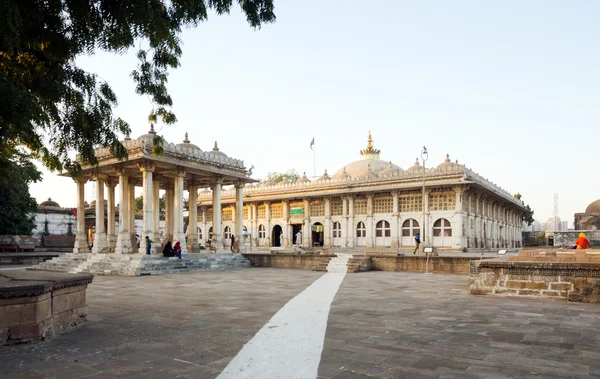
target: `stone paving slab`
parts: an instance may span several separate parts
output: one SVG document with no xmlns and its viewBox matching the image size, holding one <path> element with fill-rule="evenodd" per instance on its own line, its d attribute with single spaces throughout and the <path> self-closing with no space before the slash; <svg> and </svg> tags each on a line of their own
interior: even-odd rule
<svg viewBox="0 0 600 379">
<path fill-rule="evenodd" d="M 389 378 L 600 378 L 600 306 L 547 299 L 502 298 L 469 295 L 466 276 L 391 272 L 367 272 L 346 276 L 332 304 L 319 369 L 318 379 Z M 323 274 L 312 271 L 252 268 L 225 272 L 200 272 L 150 277 L 96 277 L 88 289 L 89 322 L 49 341 L 36 344 L 0 348 L 0 378 L 216 378 L 239 351 L 278 310 Z"/>
</svg>

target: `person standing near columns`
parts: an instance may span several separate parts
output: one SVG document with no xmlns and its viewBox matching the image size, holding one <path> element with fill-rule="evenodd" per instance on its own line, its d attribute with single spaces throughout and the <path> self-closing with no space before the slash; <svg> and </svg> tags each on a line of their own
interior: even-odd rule
<svg viewBox="0 0 600 379">
<path fill-rule="evenodd" d="M 103 174 L 97 174 L 94 178 L 96 182 L 96 217 L 94 241 L 92 253 L 106 253 L 109 251 L 106 239 L 105 226 L 104 222 L 105 220 L 104 197 L 104 184 L 107 177 Z"/>
<path fill-rule="evenodd" d="M 86 178 L 74 178 L 74 180 L 77 185 L 77 215 L 76 213 L 77 222 L 75 244 L 74 243 L 73 253 L 90 253 L 85 226 L 85 188 Z"/>
</svg>

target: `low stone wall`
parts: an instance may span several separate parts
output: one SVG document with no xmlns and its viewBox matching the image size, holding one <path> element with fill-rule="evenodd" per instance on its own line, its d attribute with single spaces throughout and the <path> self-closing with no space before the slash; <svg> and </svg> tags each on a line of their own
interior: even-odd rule
<svg viewBox="0 0 600 379">
<path fill-rule="evenodd" d="M 371 256 L 371 262 L 372 270 L 379 271 L 393 271 L 398 272 L 402 271 L 417 272 L 426 272 L 426 267 L 427 258 L 424 256 L 400 256 L 396 257 L 386 256 Z M 469 275 L 469 262 L 480 258 L 468 257 L 449 257 L 431 256 L 429 259 L 429 264 L 427 271 L 431 273 L 460 274 Z"/>
<path fill-rule="evenodd" d="M 563 298 L 572 301 L 600 303 L 600 263 L 546 262 L 484 260 L 471 262 L 470 271 L 470 293 L 478 295 L 503 295 Z"/>
<path fill-rule="evenodd" d="M 45 261 L 59 256 L 61 253 L 53 252 L 49 253 L 45 252 L 39 252 L 31 253 L 27 252 L 23 253 L 19 252 L 0 252 L 0 266 L 5 265 L 35 265 L 41 263 Z"/>
<path fill-rule="evenodd" d="M 35 272 L 23 270 L 0 271 L 0 345 L 20 343 L 46 339 L 58 334 L 71 327 L 85 321 L 87 316 L 86 295 L 87 285 L 93 281 L 93 275 L 83 275 L 45 272 Z"/>
<path fill-rule="evenodd" d="M 293 254 L 280 253 L 276 254 L 244 254 L 245 257 L 250 260 L 253 267 L 271 267 L 275 268 L 298 269 L 312 270 L 316 268 L 321 261 L 326 258 L 331 258 L 335 256 L 331 255 L 322 255 L 300 254 Z"/>
</svg>

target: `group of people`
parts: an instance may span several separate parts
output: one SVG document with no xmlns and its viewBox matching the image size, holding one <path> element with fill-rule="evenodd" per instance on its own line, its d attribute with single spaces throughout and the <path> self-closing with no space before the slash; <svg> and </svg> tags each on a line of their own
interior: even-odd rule
<svg viewBox="0 0 600 379">
<path fill-rule="evenodd" d="M 172 242 L 168 241 L 165 245 L 163 249 L 163 257 L 173 257 L 177 256 L 181 260 L 181 251 L 182 251 L 181 247 L 180 242 L 176 242 L 175 246 L 172 246 Z M 151 256 L 151 246 L 154 241 L 150 240 L 149 236 L 145 236 L 146 248 L 146 254 Z"/>
</svg>

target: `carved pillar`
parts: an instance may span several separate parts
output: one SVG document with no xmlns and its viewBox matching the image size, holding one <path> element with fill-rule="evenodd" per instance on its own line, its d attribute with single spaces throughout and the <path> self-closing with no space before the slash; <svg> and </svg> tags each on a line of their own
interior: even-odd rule
<svg viewBox="0 0 600 379">
<path fill-rule="evenodd" d="M 206 246 L 206 245 L 205 241 L 208 240 L 209 234 L 208 235 L 207 212 L 207 207 L 202 205 L 201 209 L 201 213 L 202 221 L 201 220 L 202 226 L 202 239 L 203 240 L 199 241 L 202 246 Z"/>
<path fill-rule="evenodd" d="M 223 180 L 218 177 L 212 187 L 213 195 L 213 243 L 217 250 L 222 252 L 224 248 L 223 246 L 222 233 L 222 226 L 221 222 L 222 217 L 221 194 Z"/>
<path fill-rule="evenodd" d="M 87 237 L 85 226 L 85 185 L 86 179 L 82 178 L 75 178 L 74 180 L 77 185 L 77 225 L 75 242 L 73 250 L 73 253 L 90 253 Z"/>
<path fill-rule="evenodd" d="M 117 238 L 117 242 L 115 250 L 116 253 L 128 254 L 132 252 L 131 238 L 129 229 L 130 225 L 129 202 L 129 190 L 128 177 L 122 169 L 116 172 L 119 174 L 119 233 Z"/>
<path fill-rule="evenodd" d="M 433 246 L 432 232 L 433 231 L 429 224 L 429 198 L 430 190 L 426 188 L 424 195 L 423 202 L 423 206 L 424 214 L 422 217 L 422 226 L 421 239 L 423 243 L 423 246 Z"/>
<path fill-rule="evenodd" d="M 366 242 L 366 247 L 374 247 L 374 231 L 373 208 L 373 194 L 367 194 L 367 209 Z"/>
<path fill-rule="evenodd" d="M 198 188 L 196 184 L 193 180 L 190 180 L 188 184 L 188 205 L 189 211 L 188 234 L 187 232 L 188 238 L 187 249 L 189 253 L 200 253 L 199 246 L 198 235 L 197 231 L 198 217 L 197 211 L 198 207 L 197 202 Z"/>
<path fill-rule="evenodd" d="M 115 252 L 115 249 L 117 240 L 115 223 L 115 190 L 116 182 L 109 180 L 106 183 L 108 192 L 107 217 L 108 217 L 107 226 L 107 241 L 108 247 L 110 252 Z"/>
<path fill-rule="evenodd" d="M 306 248 L 310 248 L 312 244 L 312 232 L 311 228 L 310 209 L 310 199 L 304 199 L 304 229 L 302 234 L 303 238 L 303 246 Z"/>
<path fill-rule="evenodd" d="M 347 198 L 343 197 L 342 198 L 342 217 L 341 228 L 342 234 L 340 239 L 341 241 L 341 247 L 348 247 L 348 211 Z"/>
<path fill-rule="evenodd" d="M 156 252 L 161 254 L 160 245 L 161 245 L 159 240 L 161 235 L 160 230 L 160 183 L 155 179 L 152 186 L 152 202 L 153 224 L 154 243 L 156 246 Z"/>
<path fill-rule="evenodd" d="M 391 248 L 399 248 L 399 214 L 398 209 L 399 211 L 399 195 L 397 191 L 392 191 L 393 208 L 392 212 L 391 235 Z"/>
<path fill-rule="evenodd" d="M 453 234 L 452 241 L 453 245 L 452 247 L 456 249 L 461 249 L 466 248 L 467 244 L 467 240 L 465 230 L 465 225 L 468 221 L 466 219 L 466 215 L 463 209 L 463 189 L 459 185 L 454 188 L 456 198 L 455 201 L 455 221 L 453 225 Z"/>
<path fill-rule="evenodd" d="M 349 213 L 348 220 L 348 228 L 347 233 L 348 239 L 348 247 L 356 247 L 356 227 L 354 217 L 354 197 L 352 196 L 348 198 L 348 209 Z"/>
<path fill-rule="evenodd" d="M 325 197 L 324 201 L 325 201 L 325 214 L 324 235 L 324 247 L 331 247 L 331 202 L 329 197 Z"/>
<path fill-rule="evenodd" d="M 173 244 L 180 242 L 182 254 L 187 254 L 187 249 L 184 230 L 184 218 L 183 214 L 184 208 L 184 201 L 183 197 L 184 185 L 184 180 L 186 173 L 182 168 L 178 167 L 174 185 L 174 223 Z"/>
<path fill-rule="evenodd" d="M 96 204 L 95 211 L 96 215 L 95 224 L 95 232 L 92 253 L 105 253 L 109 252 L 109 248 L 106 239 L 105 227 L 104 223 L 105 219 L 104 198 L 104 184 L 107 176 L 99 174 L 94 178 L 96 182 Z"/>
<path fill-rule="evenodd" d="M 173 242 L 173 199 L 174 191 L 173 186 L 171 182 L 167 181 L 165 185 L 166 189 L 165 192 L 165 238 L 162 244 L 166 244 L 169 241 Z"/>
<path fill-rule="evenodd" d="M 255 247 L 258 247 L 258 226 L 257 205 L 258 204 L 254 203 L 250 205 L 251 219 L 251 245 Z"/>
<path fill-rule="evenodd" d="M 243 198 L 243 194 L 244 184 L 240 183 L 236 185 L 236 206 L 235 208 L 237 212 L 235 226 L 236 240 L 238 245 L 237 252 L 243 252 L 245 249 L 244 239 L 243 232 L 243 211 L 244 207 Z"/>
<path fill-rule="evenodd" d="M 143 178 L 142 188 L 143 186 L 143 226 L 141 235 L 139 237 L 140 245 L 140 249 L 142 253 L 150 254 L 158 252 L 158 245 L 154 239 L 154 218 L 152 206 L 154 193 L 153 190 L 153 180 L 152 180 L 154 169 L 154 165 L 150 163 L 145 163 L 137 165 L 142 172 Z M 146 237 L 155 242 L 154 244 L 151 244 L 151 250 L 147 251 L 146 241 Z"/>
<path fill-rule="evenodd" d="M 269 247 L 273 246 L 271 244 L 271 233 L 272 235 L 271 226 L 271 206 L 270 202 L 266 201 L 265 204 L 266 230 L 265 229 L 266 234 L 265 239 L 265 246 Z"/>
<path fill-rule="evenodd" d="M 127 210 L 129 217 L 128 216 L 129 224 L 129 229 L 130 243 L 133 253 L 137 253 L 138 251 L 136 236 L 136 229 L 135 225 L 136 217 L 135 219 L 136 214 L 135 205 L 135 184 L 131 182 L 135 179 L 131 177 L 128 188 L 128 201 Z"/>
<path fill-rule="evenodd" d="M 285 200 L 283 202 L 283 216 L 284 220 L 283 231 L 284 236 L 283 237 L 283 247 L 286 247 L 290 245 L 289 240 L 290 242 L 290 223 L 289 225 L 290 220 L 289 201 Z"/>
</svg>

